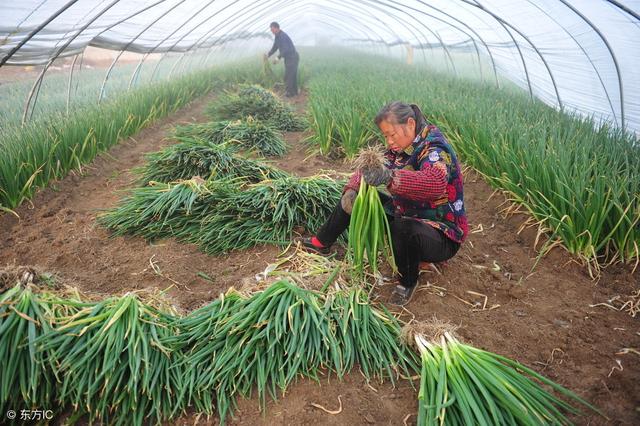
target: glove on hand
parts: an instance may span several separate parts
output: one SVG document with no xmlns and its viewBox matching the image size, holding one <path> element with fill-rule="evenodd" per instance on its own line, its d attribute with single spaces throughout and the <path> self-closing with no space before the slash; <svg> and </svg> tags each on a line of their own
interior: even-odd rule
<svg viewBox="0 0 640 426">
<path fill-rule="evenodd" d="M 362 176 L 366 183 L 373 186 L 386 185 L 391 181 L 392 177 L 392 170 L 382 167 L 376 167 L 374 168 L 366 168 L 362 170 Z"/>
<path fill-rule="evenodd" d="M 351 189 L 347 189 L 343 195 L 341 199 L 341 206 L 344 211 L 348 214 L 351 214 L 353 206 L 354 203 L 357 196 L 357 192 L 355 190 Z"/>
</svg>

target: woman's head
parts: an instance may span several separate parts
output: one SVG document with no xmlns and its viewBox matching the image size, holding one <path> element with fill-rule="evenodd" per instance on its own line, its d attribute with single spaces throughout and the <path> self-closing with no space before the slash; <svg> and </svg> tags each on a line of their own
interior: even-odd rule
<svg viewBox="0 0 640 426">
<path fill-rule="evenodd" d="M 416 110 L 409 104 L 398 101 L 393 101 L 384 106 L 378 113 L 375 118 L 375 122 L 383 134 L 389 149 L 398 152 L 403 150 L 408 147 L 412 143 L 416 136 L 416 123 L 421 117 L 417 116 Z"/>
</svg>

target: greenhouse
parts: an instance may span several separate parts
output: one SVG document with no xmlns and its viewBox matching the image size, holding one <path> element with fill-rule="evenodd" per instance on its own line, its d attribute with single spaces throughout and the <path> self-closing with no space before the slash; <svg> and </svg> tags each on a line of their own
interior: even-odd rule
<svg viewBox="0 0 640 426">
<path fill-rule="evenodd" d="M 461 425 L 640 424 L 640 0 L 611 0 L 278 0 L 26 0 L 0 3 L 0 353 L 0 424 Z"/>
</svg>

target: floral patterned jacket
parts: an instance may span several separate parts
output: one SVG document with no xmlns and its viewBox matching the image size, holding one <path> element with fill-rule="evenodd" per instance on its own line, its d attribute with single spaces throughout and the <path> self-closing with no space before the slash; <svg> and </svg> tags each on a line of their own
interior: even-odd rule
<svg viewBox="0 0 640 426">
<path fill-rule="evenodd" d="M 392 197 L 392 205 L 385 206 L 385 210 L 392 215 L 415 218 L 441 231 L 454 242 L 463 243 L 468 233 L 468 227 L 463 198 L 463 178 L 458 160 L 453 149 L 442 133 L 435 125 L 425 122 L 412 144 L 400 152 L 386 151 L 385 156 L 385 166 L 393 171 L 392 179 L 387 187 Z M 350 179 L 345 188 L 359 190 L 361 174 L 357 171 Z"/>
</svg>

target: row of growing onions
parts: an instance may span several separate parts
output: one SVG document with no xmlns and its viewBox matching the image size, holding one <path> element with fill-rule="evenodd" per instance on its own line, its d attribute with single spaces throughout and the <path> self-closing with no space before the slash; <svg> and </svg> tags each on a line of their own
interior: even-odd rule
<svg viewBox="0 0 640 426">
<path fill-rule="evenodd" d="M 537 225 L 549 238 L 541 253 L 555 246 L 562 246 L 585 262 L 595 277 L 600 266 L 615 262 L 622 262 L 637 265 L 640 260 L 640 145 L 632 135 L 557 111 L 516 91 L 507 89 L 500 90 L 480 83 L 461 80 L 434 73 L 427 68 L 363 56 L 337 61 L 324 57 L 316 57 L 315 74 L 310 84 L 310 124 L 315 133 L 311 138 L 324 154 L 334 151 L 353 158 L 361 147 L 377 140 L 373 118 L 380 107 L 391 100 L 400 100 L 417 103 L 431 120 L 443 130 L 466 163 L 484 175 L 491 184 L 508 192 L 510 199 L 532 215 L 531 224 Z"/>
<path fill-rule="evenodd" d="M 64 177 L 72 170 L 81 170 L 83 165 L 93 160 L 95 156 L 159 118 L 166 116 L 197 97 L 214 89 L 224 88 L 229 84 L 248 80 L 255 81 L 255 75 L 247 71 L 240 72 L 234 68 L 202 71 L 177 79 L 139 88 L 100 104 L 93 103 L 71 112 L 67 115 L 60 110 L 46 114 L 44 119 L 29 122 L 25 126 L 13 125 L 3 129 L 3 136 L 0 145 L 0 209 L 5 210 L 14 208 L 33 195 L 37 189 L 46 186 L 50 181 Z"/>
</svg>

